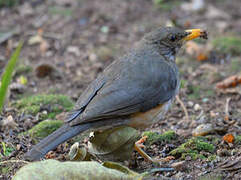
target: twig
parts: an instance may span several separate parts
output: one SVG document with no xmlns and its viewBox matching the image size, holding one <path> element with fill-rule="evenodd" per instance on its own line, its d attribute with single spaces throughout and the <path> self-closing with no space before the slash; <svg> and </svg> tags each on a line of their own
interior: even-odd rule
<svg viewBox="0 0 241 180">
<path fill-rule="evenodd" d="M 43 36 L 45 38 L 54 39 L 55 40 L 59 40 L 64 39 L 62 38 L 64 37 L 59 34 L 53 33 L 44 32 L 44 34 L 43 32 L 41 36 Z M 29 32 L 27 32 L 26 35 L 29 36 L 37 35 L 37 32 L 31 31 Z"/>
<path fill-rule="evenodd" d="M 202 109 L 200 113 L 196 118 L 197 119 L 199 119 L 203 116 L 204 112 Z"/>
<path fill-rule="evenodd" d="M 229 110 L 229 105 L 231 98 L 227 98 L 226 100 L 225 111 L 225 115 L 224 119 L 225 121 L 229 121 L 229 115 L 230 117 Z"/>
<path fill-rule="evenodd" d="M 181 100 L 177 94 L 176 99 L 177 101 L 181 106 L 185 114 L 186 118 L 186 120 L 189 120 L 189 117 L 188 112 L 184 104 Z"/>
<path fill-rule="evenodd" d="M 161 172 L 168 172 L 176 170 L 173 168 L 166 167 L 168 168 L 156 168 L 152 169 L 149 171 L 150 173 Z"/>
<path fill-rule="evenodd" d="M 28 164 L 29 162 L 28 161 L 20 160 L 6 160 L 8 161 L 4 161 L 0 162 L 0 165 L 11 163 L 23 163 Z"/>
</svg>

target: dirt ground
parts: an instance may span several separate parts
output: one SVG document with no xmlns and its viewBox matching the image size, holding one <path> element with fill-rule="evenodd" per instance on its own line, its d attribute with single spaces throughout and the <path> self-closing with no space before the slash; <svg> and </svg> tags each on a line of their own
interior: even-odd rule
<svg viewBox="0 0 241 180">
<path fill-rule="evenodd" d="M 229 143 L 223 139 L 224 135 L 229 133 L 236 137 L 241 136 L 241 84 L 231 88 L 216 88 L 216 83 L 232 75 L 236 75 L 241 72 L 241 44 L 236 44 L 233 49 L 225 47 L 220 49 L 218 43 L 214 40 L 225 37 L 241 37 L 241 1 L 237 0 L 227 1 L 222 0 L 204 1 L 203 5 L 193 4 L 189 1 L 127 0 L 90 0 L 57 0 L 49 1 L 45 0 L 27 1 L 23 0 L 13 7 L 1 7 L 0 12 L 0 31 L 6 38 L 6 32 L 11 32 L 4 42 L 0 37 L 0 75 L 19 40 L 25 40 L 18 66 L 27 67 L 33 70 L 22 74 L 27 79 L 27 83 L 22 88 L 20 75 L 14 75 L 13 82 L 17 87 L 10 91 L 7 104 L 0 118 L 1 120 L 11 115 L 18 126 L 17 128 L 5 127 L 0 127 L 0 140 L 7 146 L 16 148 L 7 156 L 3 156 L 0 161 L 22 159 L 23 155 L 34 142 L 26 136 L 19 137 L 18 134 L 32 127 L 37 121 L 27 123 L 22 120 L 18 109 L 11 107 L 11 103 L 19 99 L 33 94 L 50 93 L 64 94 L 75 101 L 85 88 L 108 64 L 128 50 L 147 32 L 159 26 L 174 25 L 185 29 L 192 28 L 202 28 L 208 31 L 209 40 L 197 40 L 183 47 L 177 58 L 182 83 L 179 96 L 188 112 L 189 118 L 187 118 L 179 102 L 175 101 L 171 109 L 163 120 L 148 130 L 162 133 L 172 129 L 179 135 L 179 140 L 168 144 L 156 143 L 146 149 L 149 155 L 163 158 L 167 157 L 169 152 L 192 137 L 192 131 L 200 125 L 212 124 L 212 129 L 208 133 L 218 140 L 214 143 L 215 149 L 210 155 L 215 155 L 215 160 L 199 159 L 193 159 L 188 156 L 183 159 L 177 157 L 161 165 L 167 167 L 173 163 L 183 161 L 181 170 L 176 169 L 169 172 L 159 172 L 153 175 L 159 177 L 163 176 L 175 179 L 195 179 L 213 172 L 221 177 L 220 179 L 241 179 L 241 153 L 240 149 L 241 143 L 237 141 Z M 138 158 L 131 169 L 139 172 L 143 172 L 155 166 L 145 161 L 135 153 Z M 0 179 L 10 179 L 14 174 L 24 163 L 11 163 L 11 168 L 5 172 L 1 171 Z M 0 164 L 3 168 L 8 166 Z"/>
</svg>

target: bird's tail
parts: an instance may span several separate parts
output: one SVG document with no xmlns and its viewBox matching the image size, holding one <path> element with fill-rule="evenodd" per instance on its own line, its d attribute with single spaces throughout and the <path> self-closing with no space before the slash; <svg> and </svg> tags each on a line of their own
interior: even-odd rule
<svg viewBox="0 0 241 180">
<path fill-rule="evenodd" d="M 28 152 L 25 154 L 25 158 L 32 161 L 34 160 L 38 160 L 43 157 L 49 151 L 54 149 L 60 144 L 77 135 L 80 133 L 85 131 L 90 128 L 90 124 L 88 123 L 86 124 L 85 124 L 74 126 L 70 126 L 67 124 L 64 125 L 48 136 L 43 139 Z"/>
</svg>

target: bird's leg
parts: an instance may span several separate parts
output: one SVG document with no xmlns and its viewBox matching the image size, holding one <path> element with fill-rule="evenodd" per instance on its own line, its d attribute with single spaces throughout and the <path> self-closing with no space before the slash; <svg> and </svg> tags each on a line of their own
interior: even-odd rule
<svg viewBox="0 0 241 180">
<path fill-rule="evenodd" d="M 156 159 L 152 158 L 141 149 L 141 148 L 146 147 L 142 144 L 146 141 L 147 137 L 148 136 L 143 136 L 142 138 L 135 143 L 134 148 L 144 159 L 153 163 L 158 163 L 162 161 L 161 159 Z"/>
</svg>

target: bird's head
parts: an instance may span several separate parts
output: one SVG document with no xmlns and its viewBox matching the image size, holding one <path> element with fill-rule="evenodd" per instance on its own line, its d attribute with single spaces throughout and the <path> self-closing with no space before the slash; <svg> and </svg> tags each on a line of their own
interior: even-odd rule
<svg viewBox="0 0 241 180">
<path fill-rule="evenodd" d="M 175 60 L 175 56 L 178 51 L 185 42 L 196 38 L 199 37 L 206 39 L 207 39 L 207 32 L 200 29 L 196 29 L 184 30 L 174 27 L 161 27 L 144 36 L 143 40 L 144 38 L 145 43 L 149 44 L 156 48 L 157 48 L 158 52 L 169 60 Z"/>
</svg>

